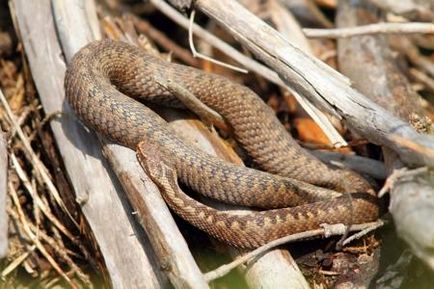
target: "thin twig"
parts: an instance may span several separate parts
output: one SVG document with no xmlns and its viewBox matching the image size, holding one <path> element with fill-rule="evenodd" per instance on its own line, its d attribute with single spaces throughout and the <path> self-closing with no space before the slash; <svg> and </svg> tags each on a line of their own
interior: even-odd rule
<svg viewBox="0 0 434 289">
<path fill-rule="evenodd" d="M 283 237 L 270 242 L 246 254 L 230 263 L 223 265 L 212 271 L 205 273 L 204 276 L 208 283 L 223 276 L 229 273 L 230 271 L 244 263 L 254 258 L 255 258 L 269 250 L 276 247 L 287 243 L 318 236 L 322 236 L 327 234 L 328 236 L 335 235 L 341 235 L 343 233 L 342 228 L 347 226 L 342 226 L 342 224 L 335 224 L 333 225 L 328 225 L 324 228 L 302 232 Z M 364 230 L 367 228 L 371 228 L 374 226 L 378 225 L 378 222 L 372 222 L 370 223 L 352 225 L 350 229 L 351 231 L 355 231 Z M 338 230 L 334 230 L 335 227 Z"/>
<path fill-rule="evenodd" d="M 362 35 L 379 34 L 434 34 L 434 24 L 428 23 L 419 23 L 413 22 L 411 23 L 378 23 L 354 27 L 343 28 L 329 29 L 318 29 L 304 28 L 303 31 L 307 37 L 314 38 L 343 38 Z"/>
<path fill-rule="evenodd" d="M 404 177 L 413 177 L 417 175 L 425 173 L 429 171 L 429 167 L 421 167 L 416 169 L 410 170 L 404 167 L 405 168 L 394 170 L 391 175 L 387 178 L 384 185 L 378 193 L 378 197 L 380 198 L 384 196 L 387 192 L 391 191 L 394 186 L 398 181 Z"/>
<path fill-rule="evenodd" d="M 354 240 L 358 239 L 372 231 L 384 225 L 384 223 L 382 220 L 378 220 L 378 221 L 372 224 L 372 226 L 366 228 L 354 234 L 346 239 L 342 241 L 342 246 L 344 246 L 348 244 Z"/>
<path fill-rule="evenodd" d="M 193 40 L 193 28 L 195 14 L 195 10 L 194 9 L 191 13 L 190 17 L 188 33 L 189 45 L 192 53 L 194 57 L 200 58 L 211 62 L 224 67 L 243 73 L 248 73 L 248 70 L 217 60 L 205 55 L 198 52 L 195 48 Z"/>
</svg>

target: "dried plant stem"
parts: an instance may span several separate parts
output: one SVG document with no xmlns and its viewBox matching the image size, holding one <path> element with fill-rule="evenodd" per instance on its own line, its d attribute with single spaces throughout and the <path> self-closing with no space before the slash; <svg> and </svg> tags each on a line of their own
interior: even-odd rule
<svg viewBox="0 0 434 289">
<path fill-rule="evenodd" d="M 29 193 L 32 199 L 35 204 L 52 223 L 70 240 L 74 243 L 78 243 L 76 239 L 68 230 L 52 213 L 50 209 L 41 199 L 32 185 L 27 175 L 24 170 L 19 163 L 14 153 L 11 151 L 10 155 L 12 166 L 26 189 Z"/>
<path fill-rule="evenodd" d="M 70 266 L 71 270 L 70 272 L 75 274 L 86 284 L 87 288 L 94 288 L 89 278 L 73 261 L 68 254 L 68 250 L 64 246 L 60 239 L 56 241 L 53 237 L 51 237 L 45 232 L 41 230 L 32 223 L 29 222 L 28 225 L 34 234 L 38 236 L 42 240 L 46 242 L 56 253 L 66 263 Z M 8 270 L 5 269 L 0 276 L 3 276 L 3 274 L 8 274 L 24 260 L 37 246 L 33 245 L 26 252 L 21 255 L 8 266 Z M 9 209 L 8 212 L 13 219 L 18 222 L 20 221 L 19 217 L 16 211 Z M 14 266 L 12 269 L 12 263 Z"/>
<path fill-rule="evenodd" d="M 248 70 L 217 60 L 196 51 L 193 39 L 193 27 L 195 15 L 195 11 L 194 9 L 191 13 L 189 22 L 188 35 L 189 45 L 192 53 L 194 57 L 200 58 L 211 62 L 218 65 L 243 73 L 248 73 Z"/>
<path fill-rule="evenodd" d="M 330 29 L 318 29 L 304 28 L 303 31 L 307 37 L 314 38 L 343 38 L 357 36 L 361 35 L 380 34 L 434 34 L 434 24 L 428 23 L 420 23 L 413 22 L 409 23 L 378 23 L 359 26 L 354 27 Z"/>
<path fill-rule="evenodd" d="M 47 251 L 38 238 L 38 236 L 34 234 L 30 227 L 20 203 L 17 193 L 15 189 L 11 183 L 9 183 L 9 191 L 12 201 L 16 208 L 19 219 L 23 226 L 24 231 L 28 237 L 31 241 L 56 271 L 73 289 L 79 289 L 74 283 L 65 273 L 60 266 L 55 260 Z"/>
<path fill-rule="evenodd" d="M 35 244 L 34 246 L 33 244 L 31 247 L 27 249 L 28 250 L 16 258 L 10 263 L 6 266 L 0 274 L 0 278 L 4 278 L 9 274 L 15 270 L 20 264 L 26 260 L 29 256 L 36 248 Z M 13 211 L 11 210 L 8 210 L 8 211 L 10 215 Z"/>
<path fill-rule="evenodd" d="M 53 196 L 57 203 L 64 211 L 69 217 L 74 224 L 79 228 L 79 226 L 69 212 L 60 196 L 59 192 L 53 183 L 45 166 L 40 160 L 36 154 L 33 150 L 28 139 L 16 120 L 16 119 L 4 95 L 0 89 L 0 100 L 10 120 L 12 125 L 16 131 L 22 143 L 26 153 L 35 170 L 41 177 L 43 182 L 47 187 L 49 191 Z"/>
</svg>

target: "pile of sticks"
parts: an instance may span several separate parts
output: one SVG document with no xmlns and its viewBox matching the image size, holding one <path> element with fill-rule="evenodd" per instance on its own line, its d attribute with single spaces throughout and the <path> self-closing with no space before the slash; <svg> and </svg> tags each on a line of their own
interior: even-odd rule
<svg viewBox="0 0 434 289">
<path fill-rule="evenodd" d="M 6 94 L 5 83 L 0 81 L 1 119 L 0 144 L 0 257 L 5 259 L 0 271 L 6 287 L 26 288 L 37 284 L 47 289 L 57 285 L 75 288 L 94 288 L 99 283 L 115 288 L 201 288 L 233 286 L 215 281 L 238 267 L 244 288 L 340 288 L 367 287 L 379 271 L 380 245 L 375 237 L 366 233 L 383 225 L 384 221 L 349 227 L 351 231 L 362 231 L 338 243 L 345 245 L 362 237 L 357 246 L 324 255 L 320 261 L 334 260 L 332 265 L 317 265 L 302 272 L 292 258 L 287 246 L 275 248 L 280 245 L 314 236 L 347 235 L 348 228 L 335 226 L 286 237 L 249 253 L 210 242 L 219 251 L 223 250 L 233 261 L 212 270 L 203 265 L 190 237 L 184 238 L 158 190 L 137 162 L 134 152 L 107 140 L 84 127 L 65 102 L 63 84 L 66 65 L 77 51 L 92 40 L 108 37 L 131 43 L 166 60 L 172 57 L 185 64 L 210 70 L 216 70 L 239 79 L 249 79 L 236 71 L 255 73 L 255 83 L 284 97 L 268 96 L 268 103 L 279 112 L 291 109 L 296 99 L 304 121 L 294 122 L 301 143 L 326 163 L 355 170 L 377 181 L 381 185 L 380 198 L 389 192 L 389 208 L 398 236 L 406 241 L 411 252 L 434 270 L 433 243 L 434 225 L 430 220 L 434 213 L 434 179 L 430 168 L 434 163 L 434 140 L 431 122 L 433 109 L 426 99 L 434 96 L 434 64 L 433 60 L 434 7 L 429 3 L 406 0 L 399 4 L 384 0 L 333 1 L 329 0 L 268 1 L 200 0 L 193 1 L 173 0 L 169 3 L 159 0 L 133 4 L 120 1 L 42 0 L 38 1 L 12 0 L 8 5 L 18 40 L 0 37 L 0 55 L 13 53 L 10 47 L 17 40 L 23 64 L 13 81 L 14 91 Z M 242 161 L 233 148 L 197 120 L 182 112 L 162 108 L 160 113 L 173 127 L 208 153 L 241 165 Z M 139 14 L 174 21 L 169 27 L 186 30 L 182 46 L 177 38 L 156 28 Z M 236 39 L 248 53 L 243 53 L 210 32 Z M 11 103 L 31 94 L 32 77 L 36 91 L 16 109 Z M 34 283 L 21 281 L 19 267 L 36 279 Z M 342 138 L 343 124 L 353 133 L 353 142 Z M 321 144 L 307 144 L 320 138 L 308 136 L 312 129 L 322 136 Z M 316 122 L 303 129 L 306 113 Z M 301 28 L 299 22 L 327 29 Z M 195 13 L 200 24 L 206 18 L 207 30 L 195 22 Z M 334 23 L 324 11 L 336 13 Z M 356 142 L 355 149 L 360 155 L 348 152 Z M 222 210 L 229 209 L 221 204 L 212 204 Z M 156 46 L 172 54 L 159 53 Z M 378 286 L 387 281 L 377 277 Z M 123 17 L 111 18 L 115 13 L 122 13 Z M 0 72 L 7 71 L 3 61 Z M 43 270 L 45 262 L 50 270 Z M 12 243 L 19 247 L 15 252 Z"/>
</svg>

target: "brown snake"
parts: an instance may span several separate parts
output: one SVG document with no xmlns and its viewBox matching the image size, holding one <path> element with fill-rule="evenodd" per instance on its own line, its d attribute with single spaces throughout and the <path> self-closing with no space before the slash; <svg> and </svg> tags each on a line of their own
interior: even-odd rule
<svg viewBox="0 0 434 289">
<path fill-rule="evenodd" d="M 375 193 L 367 182 L 357 174 L 349 171 L 331 169 L 299 147 L 276 118 L 272 110 L 252 91 L 223 77 L 180 65 L 168 63 L 125 43 L 107 40 L 92 43 L 81 49 L 74 57 L 66 72 L 65 85 L 66 97 L 79 117 L 85 124 L 122 145 L 138 150 L 138 156 L 150 176 L 159 186 L 167 203 L 178 214 L 189 222 L 218 239 L 239 247 L 256 247 L 275 239 L 289 234 L 317 228 L 323 223 L 362 223 L 377 219 L 379 213 Z M 234 165 L 215 158 L 182 141 L 163 119 L 136 99 L 152 103 L 176 106 L 182 106 L 178 99 L 155 81 L 162 78 L 166 78 L 194 94 L 202 103 L 221 114 L 232 128 L 236 140 L 244 147 L 256 164 L 269 173 Z M 177 180 L 203 195 L 229 203 L 271 209 L 247 213 L 220 212 L 201 204 L 187 196 L 178 187 Z M 150 154 L 147 149 L 155 150 L 162 164 L 157 164 Z M 146 140 L 144 144 L 138 145 L 142 140 Z"/>
</svg>

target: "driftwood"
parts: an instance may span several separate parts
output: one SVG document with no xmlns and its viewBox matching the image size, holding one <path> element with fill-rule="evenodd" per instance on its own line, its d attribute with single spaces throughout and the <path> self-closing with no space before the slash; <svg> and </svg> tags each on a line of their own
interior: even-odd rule
<svg viewBox="0 0 434 289">
<path fill-rule="evenodd" d="M 8 217 L 6 212 L 7 200 L 7 185 L 8 165 L 7 148 L 7 144 L 6 137 L 3 131 L 0 128 L 0 260 L 6 256 L 8 248 Z"/>
<path fill-rule="evenodd" d="M 93 133 L 85 130 L 83 126 L 76 120 L 72 112 L 64 106 L 63 77 L 65 70 L 65 65 L 60 57 L 62 53 L 58 43 L 49 0 L 31 2 L 18 0 L 12 2 L 15 8 L 18 25 L 37 89 L 46 113 L 51 114 L 60 111 L 65 111 L 61 117 L 52 121 L 51 126 L 71 182 L 75 190 L 77 202 L 80 202 L 82 211 L 88 222 L 104 259 L 113 288 L 132 288 L 146 285 L 150 288 L 157 288 L 167 283 L 162 275 L 153 269 L 158 267 L 154 265 L 153 258 L 148 257 L 150 250 L 144 246 L 147 242 L 138 226 L 134 224 L 130 209 L 121 195 L 116 192 L 121 191 L 119 184 L 113 182 L 112 172 L 107 171 L 108 164 L 104 160 L 99 149 L 95 148 L 96 139 Z M 116 219 L 112 219 L 115 213 Z"/>
<path fill-rule="evenodd" d="M 259 58 L 276 71 L 283 80 L 301 94 L 323 109 L 343 119 L 350 128 L 373 143 L 386 146 L 395 151 L 406 165 L 434 165 L 434 137 L 417 133 L 409 124 L 401 120 L 379 106 L 351 87 L 350 81 L 345 77 L 331 68 L 294 47 L 277 32 L 248 11 L 238 3 L 232 0 L 213 1 L 205 0 L 198 0 L 193 2 L 195 8 L 200 10 L 216 21 Z M 406 143 L 402 140 L 411 140 Z"/>
<path fill-rule="evenodd" d="M 341 71 L 353 80 L 355 88 L 359 90 L 395 115 L 407 121 L 410 119 L 411 114 L 417 114 L 422 118 L 426 116 L 417 96 L 412 90 L 409 82 L 396 65 L 384 35 L 372 36 L 356 37 L 349 39 L 342 39 L 338 41 L 338 54 Z M 402 178 L 396 180 L 390 191 L 390 197 L 391 201 L 390 208 L 398 234 L 407 241 L 415 254 L 434 268 L 434 257 L 432 253 L 433 246 L 432 239 L 434 235 L 434 226 L 430 220 L 434 212 L 434 183 L 432 173 L 427 172 L 414 176 Z M 379 13 L 371 6 L 367 5 L 366 1 L 361 0 L 348 3 L 342 1 L 338 8 L 337 23 L 338 27 L 349 27 L 366 24 L 372 21 L 378 21 L 375 16 Z M 386 148 L 384 152 L 388 171 L 404 166 L 393 151 Z"/>
</svg>

